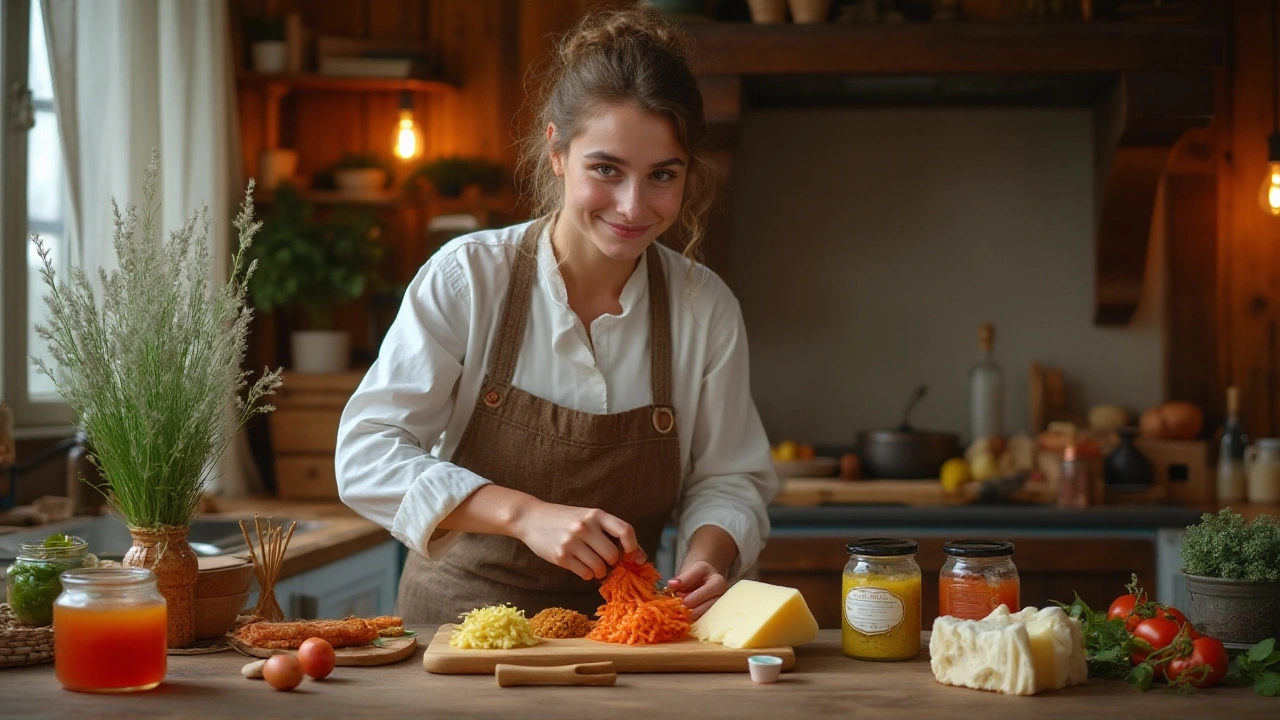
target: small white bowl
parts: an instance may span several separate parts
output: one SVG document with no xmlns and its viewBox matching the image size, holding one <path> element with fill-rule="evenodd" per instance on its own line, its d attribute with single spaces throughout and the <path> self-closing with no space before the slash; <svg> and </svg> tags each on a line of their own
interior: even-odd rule
<svg viewBox="0 0 1280 720">
<path fill-rule="evenodd" d="M 761 684 L 774 683 L 779 679 L 783 663 L 782 659 L 774 656 L 762 655 L 748 657 L 748 665 L 751 678 L 753 682 Z"/>
</svg>

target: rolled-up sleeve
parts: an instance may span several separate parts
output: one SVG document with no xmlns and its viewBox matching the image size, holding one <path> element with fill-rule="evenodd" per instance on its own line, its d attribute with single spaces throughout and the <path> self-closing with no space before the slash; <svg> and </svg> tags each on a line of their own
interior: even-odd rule
<svg viewBox="0 0 1280 720">
<path fill-rule="evenodd" d="M 750 392 L 748 350 L 745 329 L 737 301 L 730 296 L 718 303 L 711 316 L 708 351 L 691 442 L 691 470 L 686 477 L 678 516 L 677 563 L 683 563 L 694 531 L 709 524 L 724 529 L 736 542 L 739 556 L 729 571 L 731 581 L 736 580 L 754 566 L 770 530 L 766 507 L 778 490 L 778 479 L 770 458 L 768 440 Z"/>
<path fill-rule="evenodd" d="M 428 557 L 440 557 L 457 538 L 459 533 L 444 533 L 433 541 L 438 524 L 487 480 L 457 465 L 435 458 L 432 453 L 453 414 L 471 318 L 467 279 L 452 255 L 437 255 L 422 268 L 411 283 L 374 363 L 345 407 L 340 422 L 334 463 L 340 499 L 361 515 L 385 527 L 402 543 Z"/>
</svg>

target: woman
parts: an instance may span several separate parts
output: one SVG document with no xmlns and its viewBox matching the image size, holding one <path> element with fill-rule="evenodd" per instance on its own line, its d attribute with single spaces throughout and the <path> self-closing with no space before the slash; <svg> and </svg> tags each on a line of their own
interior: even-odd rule
<svg viewBox="0 0 1280 720">
<path fill-rule="evenodd" d="M 461 237 L 441 248 L 418 272 L 373 366 L 347 405 L 339 429 L 336 466 L 341 499 L 355 510 L 386 527 L 411 550 L 402 575 L 397 612 L 409 622 L 439 624 L 478 606 L 509 602 L 531 615 L 547 607 L 566 607 L 590 615 L 601 604 L 598 581 L 623 557 L 639 562 L 655 554 L 664 525 L 676 519 L 678 572 L 668 583 L 698 617 L 755 561 L 769 528 L 765 506 L 777 489 L 767 441 L 749 390 L 747 347 L 738 303 L 720 279 L 690 259 L 700 241 L 712 194 L 703 147 L 707 134 L 701 99 L 678 33 L 652 10 L 639 9 L 591 15 L 563 40 L 548 81 L 549 92 L 522 160 L 541 220 Z M 685 257 L 655 241 L 668 230 L 686 243 Z"/>
</svg>

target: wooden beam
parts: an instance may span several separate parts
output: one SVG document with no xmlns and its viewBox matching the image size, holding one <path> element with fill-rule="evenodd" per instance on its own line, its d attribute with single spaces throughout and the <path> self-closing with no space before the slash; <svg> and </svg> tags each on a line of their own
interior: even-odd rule
<svg viewBox="0 0 1280 720">
<path fill-rule="evenodd" d="M 700 74 L 805 74 L 828 73 L 867 74 L 1004 73 L 1012 74 L 1125 71 L 1217 67 L 1223 64 L 1226 41 L 1221 29 L 1202 25 L 1121 23 L 917 23 L 865 25 L 835 24 L 799 25 L 789 24 L 709 23 L 687 27 L 695 40 Z"/>
<path fill-rule="evenodd" d="M 1095 323 L 1099 325 L 1125 325 L 1131 320 L 1142 295 L 1150 228 L 1157 192 L 1171 149 L 1186 130 L 1207 125 L 1212 116 L 1214 104 L 1213 72 L 1208 70 L 1175 72 L 1129 72 L 1120 74 L 1112 88 L 1098 103 L 1095 141 L 1097 145 L 1099 206 L 1095 251 Z"/>
</svg>

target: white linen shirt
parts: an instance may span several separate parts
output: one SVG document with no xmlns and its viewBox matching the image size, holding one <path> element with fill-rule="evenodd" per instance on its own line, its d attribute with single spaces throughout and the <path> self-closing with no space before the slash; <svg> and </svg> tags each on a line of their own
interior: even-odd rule
<svg viewBox="0 0 1280 720">
<path fill-rule="evenodd" d="M 525 225 L 482 231 L 451 240 L 424 264 L 410 285 L 376 359 L 343 411 L 338 432 L 335 464 L 340 499 L 363 516 L 383 526 L 408 547 L 434 560 L 442 556 L 460 535 L 451 531 L 431 540 L 439 525 L 464 499 L 490 480 L 449 462 L 471 417 L 495 345 L 502 304 Z M 747 340 L 738 302 L 726 285 L 713 273 L 660 244 L 672 310 L 673 394 L 684 474 L 677 511 L 677 569 L 684 560 L 693 531 L 706 524 L 724 528 L 736 542 L 739 555 L 730 571 L 731 581 L 753 567 L 770 529 L 766 507 L 779 487 L 766 436 L 750 393 Z M 592 322 L 590 343 L 581 322 L 568 305 L 566 289 L 547 232 L 539 240 L 531 309 L 513 379 L 515 386 L 557 404 L 592 414 L 617 413 L 650 404 L 647 252 L 620 293 L 621 314 L 604 314 Z"/>
</svg>

